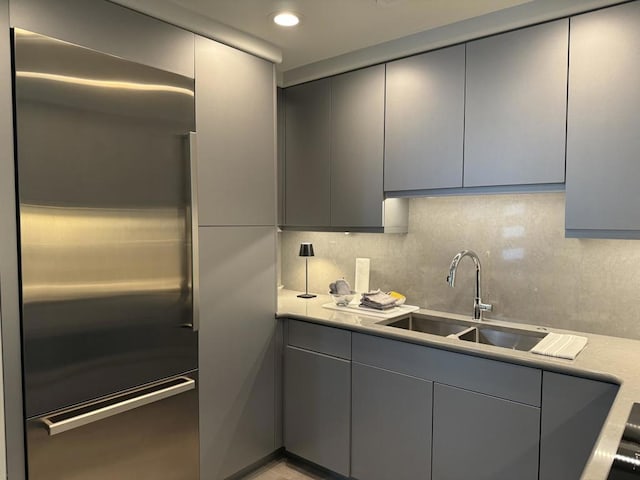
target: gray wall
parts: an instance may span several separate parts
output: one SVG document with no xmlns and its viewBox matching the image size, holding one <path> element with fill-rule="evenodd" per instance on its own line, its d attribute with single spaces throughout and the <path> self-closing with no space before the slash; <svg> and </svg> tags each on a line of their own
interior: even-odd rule
<svg viewBox="0 0 640 480">
<path fill-rule="evenodd" d="M 461 249 L 473 249 L 480 255 L 483 268 L 483 300 L 494 305 L 494 311 L 487 317 L 622 337 L 640 339 L 640 310 L 636 307 L 640 286 L 640 242 L 635 240 L 568 239 L 564 237 L 565 193 L 520 194 L 419 198 L 410 200 L 409 233 L 405 235 L 341 233 L 281 232 L 282 282 L 285 288 L 304 291 L 304 260 L 298 257 L 299 242 L 313 242 L 316 256 L 309 261 L 309 290 L 326 294 L 330 282 L 343 276 L 353 285 L 356 256 L 371 258 L 370 287 L 403 292 L 408 298 L 407 303 L 431 309 L 471 315 L 473 302 L 473 263 L 466 258 L 461 262 L 455 289 L 449 288 L 445 281 L 451 259 Z"/>
</svg>

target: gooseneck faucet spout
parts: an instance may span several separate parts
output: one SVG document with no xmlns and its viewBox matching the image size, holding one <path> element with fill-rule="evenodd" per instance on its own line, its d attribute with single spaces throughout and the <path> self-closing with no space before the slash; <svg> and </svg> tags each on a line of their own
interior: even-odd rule
<svg viewBox="0 0 640 480">
<path fill-rule="evenodd" d="M 476 278 L 474 304 L 474 311 L 473 318 L 476 320 L 481 321 L 483 311 L 492 311 L 492 305 L 482 303 L 481 296 L 481 265 L 480 260 L 477 254 L 470 250 L 464 250 L 455 255 L 450 265 L 449 273 L 447 280 L 449 286 L 454 287 L 455 285 L 455 278 L 458 266 L 460 261 L 463 257 L 468 256 L 473 260 L 476 270 Z"/>
</svg>

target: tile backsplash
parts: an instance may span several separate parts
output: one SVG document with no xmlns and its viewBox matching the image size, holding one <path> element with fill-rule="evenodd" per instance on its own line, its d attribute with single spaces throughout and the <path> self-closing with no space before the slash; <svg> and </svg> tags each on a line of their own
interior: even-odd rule
<svg viewBox="0 0 640 480">
<path fill-rule="evenodd" d="M 353 286 L 356 257 L 371 258 L 370 287 L 385 290 L 396 290 L 407 295 L 407 303 L 431 309 L 471 315 L 474 295 L 474 267 L 471 259 L 465 257 L 460 263 L 454 289 L 445 283 L 450 261 L 457 252 L 464 249 L 474 250 L 480 257 L 482 265 L 482 300 L 495 306 L 486 317 L 623 337 L 640 339 L 640 240 L 571 239 L 564 236 L 564 193 L 460 196 L 418 198 L 410 200 L 409 234 L 384 234 L 305 232 L 284 231 L 280 235 L 281 282 L 287 289 L 304 290 L 304 259 L 297 256 L 300 242 L 313 242 L 316 257 L 309 258 L 309 291 L 326 293 L 330 282 L 345 277 Z"/>
</svg>

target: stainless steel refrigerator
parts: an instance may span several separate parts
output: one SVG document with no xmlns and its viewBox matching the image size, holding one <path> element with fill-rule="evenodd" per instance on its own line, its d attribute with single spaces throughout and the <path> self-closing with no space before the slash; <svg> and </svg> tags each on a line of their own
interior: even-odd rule
<svg viewBox="0 0 640 480">
<path fill-rule="evenodd" d="M 14 30 L 14 41 L 17 186 L 19 201 L 24 391 L 26 420 L 28 476 L 30 480 L 112 480 L 116 479 L 193 480 L 198 478 L 198 424 L 197 373 L 198 323 L 197 218 L 193 142 L 194 119 L 194 80 L 30 32 Z"/>
</svg>

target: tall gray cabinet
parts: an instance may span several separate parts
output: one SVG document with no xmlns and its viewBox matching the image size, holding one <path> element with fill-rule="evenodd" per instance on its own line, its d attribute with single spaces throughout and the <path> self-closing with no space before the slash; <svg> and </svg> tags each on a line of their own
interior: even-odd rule
<svg viewBox="0 0 640 480">
<path fill-rule="evenodd" d="M 588 232 L 586 236 L 640 236 L 640 189 L 637 182 L 640 177 L 640 115 L 638 107 L 640 100 L 640 1 L 625 4 L 577 16 L 571 19 L 571 40 L 567 148 L 566 209 L 566 229 L 580 233 Z"/>
<path fill-rule="evenodd" d="M 221 480 L 270 455 L 276 448 L 276 402 L 275 398 L 276 358 L 275 228 L 275 100 L 274 67 L 268 62 L 202 37 L 196 37 L 195 71 L 196 75 L 196 117 L 200 227 L 199 232 L 200 254 L 199 260 L 201 309 L 199 340 L 201 479 Z"/>
<path fill-rule="evenodd" d="M 467 43 L 464 160 L 464 187 L 560 183 L 564 182 L 568 46 L 569 36 L 568 20 L 564 19 Z"/>
<path fill-rule="evenodd" d="M 459 45 L 391 62 L 386 65 L 385 157 L 384 162 L 384 191 L 397 191 L 462 187 L 463 165 L 465 62 L 465 45 Z"/>
</svg>

